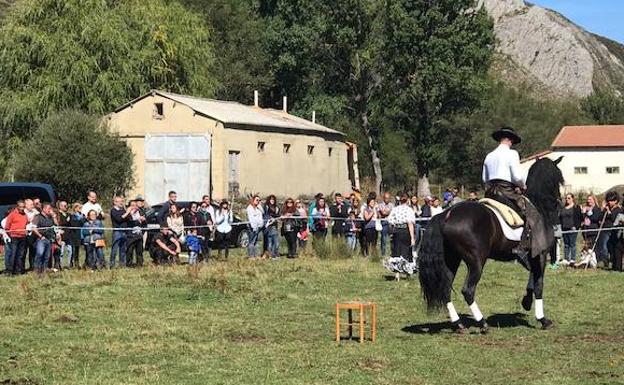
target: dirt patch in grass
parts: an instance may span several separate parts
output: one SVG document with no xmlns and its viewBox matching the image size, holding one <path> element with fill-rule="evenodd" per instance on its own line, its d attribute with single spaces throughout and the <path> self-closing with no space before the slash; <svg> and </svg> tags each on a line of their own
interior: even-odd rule
<svg viewBox="0 0 624 385">
<path fill-rule="evenodd" d="M 74 323 L 78 322 L 78 318 L 72 315 L 69 315 L 65 314 L 55 319 L 57 320 L 54 321 L 61 323 Z"/>
<path fill-rule="evenodd" d="M 266 338 L 257 334 L 232 333 L 227 334 L 227 339 L 232 342 L 241 343 L 258 343 L 266 341 Z"/>
<path fill-rule="evenodd" d="M 360 369 L 364 370 L 375 371 L 380 371 L 386 367 L 387 363 L 385 360 L 368 357 L 369 358 L 362 359 L 364 360 L 357 361 L 357 365 Z"/>
</svg>

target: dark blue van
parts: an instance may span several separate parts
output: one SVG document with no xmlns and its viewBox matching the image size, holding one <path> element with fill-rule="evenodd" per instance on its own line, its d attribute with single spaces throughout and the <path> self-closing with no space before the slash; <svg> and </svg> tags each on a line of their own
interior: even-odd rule
<svg viewBox="0 0 624 385">
<path fill-rule="evenodd" d="M 56 195 L 52 186 L 48 184 L 38 183 L 32 183 L 14 182 L 12 183 L 0 183 L 0 219 L 4 218 L 9 209 L 15 206 L 16 202 L 21 199 L 34 198 L 39 198 L 43 202 L 49 202 L 54 204 L 56 200 Z"/>
</svg>

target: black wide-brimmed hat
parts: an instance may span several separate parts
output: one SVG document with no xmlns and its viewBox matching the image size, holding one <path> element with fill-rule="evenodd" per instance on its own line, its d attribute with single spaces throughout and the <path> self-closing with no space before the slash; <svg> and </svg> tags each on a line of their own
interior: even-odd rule
<svg viewBox="0 0 624 385">
<path fill-rule="evenodd" d="M 507 138 L 511 140 L 513 144 L 517 144 L 521 143 L 521 137 L 515 132 L 513 128 L 509 127 L 503 127 L 492 133 L 492 138 L 498 142 L 499 141 L 503 138 Z"/>
</svg>

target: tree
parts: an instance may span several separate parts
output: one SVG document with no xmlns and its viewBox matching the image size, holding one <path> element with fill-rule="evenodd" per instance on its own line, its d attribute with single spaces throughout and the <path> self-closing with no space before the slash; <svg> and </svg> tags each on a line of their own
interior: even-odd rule
<svg viewBox="0 0 624 385">
<path fill-rule="evenodd" d="M 287 94 L 291 105 L 296 113 L 307 116 L 315 109 L 322 117 L 323 123 L 353 134 L 359 146 L 368 150 L 376 187 L 379 192 L 382 181 L 382 171 L 380 155 L 380 143 L 382 118 L 377 114 L 380 97 L 378 93 L 380 81 L 378 68 L 380 39 L 379 20 L 380 2 L 368 0 L 348 0 L 337 2 L 328 0 L 294 1 L 267 0 L 262 2 L 260 9 L 263 15 L 270 23 L 267 48 L 273 58 L 273 71 L 275 75 L 275 85 L 272 92 L 274 103 L 281 103 L 280 95 Z"/>
<path fill-rule="evenodd" d="M 581 106 L 583 110 L 599 124 L 605 125 L 612 124 L 624 124 L 624 101 L 622 97 L 608 91 L 595 91 L 594 93 L 582 100 Z"/>
<path fill-rule="evenodd" d="M 428 177 L 430 170 L 442 162 L 447 152 L 446 137 L 450 135 L 448 121 L 456 114 L 469 112 L 479 106 L 487 85 L 487 71 L 491 61 L 494 42 L 493 23 L 483 8 L 475 9 L 476 2 L 471 0 L 442 0 L 433 2 L 426 0 L 387 0 L 384 13 L 384 43 L 382 47 L 384 68 L 383 87 L 388 98 L 386 116 L 392 117 L 397 129 L 405 131 L 415 153 L 419 177 L 419 195 L 429 194 Z"/>
<path fill-rule="evenodd" d="M 24 0 L 13 5 L 0 30 L 0 98 L 4 101 L 0 106 L 0 126 L 2 143 L 12 136 L 27 137 L 32 129 L 51 113 L 68 108 L 95 114 L 105 113 L 153 88 L 161 88 L 176 92 L 210 96 L 216 85 L 213 69 L 214 56 L 208 28 L 201 18 L 177 3 L 164 0 L 127 1 L 111 0 Z"/>
<path fill-rule="evenodd" d="M 132 172 L 133 154 L 125 142 L 110 132 L 101 119 L 81 112 L 69 110 L 51 115 L 39 126 L 32 136 L 15 154 L 15 175 L 17 180 L 51 183 L 59 193 L 59 197 L 71 202 L 83 199 L 87 191 L 92 189 L 102 196 L 110 197 L 116 194 L 123 194 L 133 183 Z"/>
</svg>

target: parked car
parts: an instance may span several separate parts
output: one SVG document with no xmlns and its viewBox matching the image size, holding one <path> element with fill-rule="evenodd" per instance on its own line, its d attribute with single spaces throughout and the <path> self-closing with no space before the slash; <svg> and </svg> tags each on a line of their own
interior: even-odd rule
<svg viewBox="0 0 624 385">
<path fill-rule="evenodd" d="M 52 186 L 48 184 L 38 183 L 10 182 L 12 183 L 0 183 L 0 219 L 4 218 L 8 210 L 15 206 L 16 202 L 21 199 L 34 198 L 39 198 L 43 202 L 47 202 L 55 204 L 56 200 L 56 195 Z"/>
<path fill-rule="evenodd" d="M 250 230 L 247 224 L 243 222 L 241 218 L 234 214 L 232 227 L 230 247 L 240 247 L 244 248 L 248 246 L 250 235 Z M 158 221 L 158 214 L 163 206 L 164 202 L 159 204 L 153 205 L 146 211 L 146 219 L 148 230 L 148 236 L 146 244 L 151 245 L 151 240 L 160 227 L 160 223 Z M 178 201 L 176 203 L 179 209 L 189 210 L 190 206 L 192 202 L 188 201 Z M 213 208 L 217 211 L 219 206 L 212 204 Z"/>
</svg>

